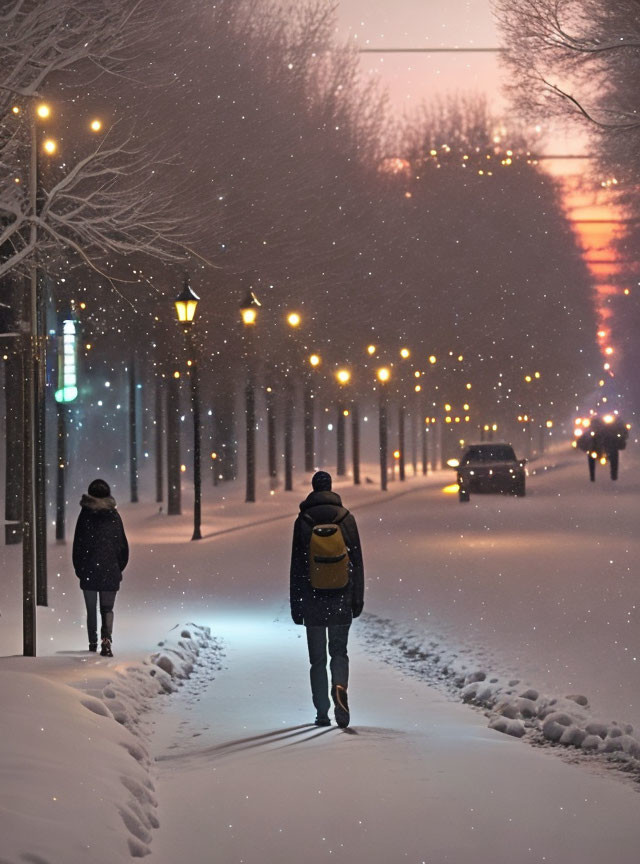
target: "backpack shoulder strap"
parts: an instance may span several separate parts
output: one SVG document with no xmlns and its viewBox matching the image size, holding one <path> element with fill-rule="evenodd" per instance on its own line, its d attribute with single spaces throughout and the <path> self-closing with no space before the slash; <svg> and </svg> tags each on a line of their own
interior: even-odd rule
<svg viewBox="0 0 640 864">
<path fill-rule="evenodd" d="M 351 513 L 345 507 L 344 510 L 345 512 L 341 515 L 335 518 L 333 521 L 334 524 L 339 524 Z"/>
</svg>

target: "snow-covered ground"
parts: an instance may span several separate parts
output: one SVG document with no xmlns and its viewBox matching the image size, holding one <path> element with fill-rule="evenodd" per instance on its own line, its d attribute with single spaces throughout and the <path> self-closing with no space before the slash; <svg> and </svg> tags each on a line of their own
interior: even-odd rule
<svg viewBox="0 0 640 864">
<path fill-rule="evenodd" d="M 149 845 L 158 861 L 193 860 L 230 862 L 320 860 L 462 862 L 561 861 L 565 864 L 598 864 L 607 857 L 625 864 L 637 860 L 639 800 L 627 783 L 581 764 L 574 766 L 488 727 L 488 719 L 426 683 L 445 666 L 498 678 L 503 702 L 509 680 L 519 679 L 508 699 L 534 687 L 545 700 L 581 693 L 589 702 L 583 721 L 640 725 L 637 612 L 640 593 L 637 577 L 640 471 L 633 449 L 625 452 L 617 486 L 603 475 L 589 485 L 581 457 L 562 451 L 535 468 L 525 500 L 476 495 L 465 506 L 443 490 L 450 473 L 393 484 L 385 497 L 373 486 L 345 487 L 345 503 L 357 514 L 365 552 L 368 617 L 355 622 L 353 636 L 353 734 L 309 728 L 312 717 L 303 634 L 288 619 L 287 575 L 292 515 L 306 489 L 270 496 L 254 507 L 243 504 L 240 489 L 207 489 L 203 542 L 189 543 L 189 516 L 167 518 L 153 504 L 120 505 L 133 552 L 116 608 L 113 662 L 92 658 L 102 680 L 89 695 L 107 705 L 108 679 L 124 667 L 143 668 L 157 641 L 178 622 L 195 621 L 224 641 L 225 668 L 216 673 L 213 658 L 172 696 L 144 701 L 140 733 L 153 758 L 159 825 Z M 37 684 L 39 704 L 61 724 L 100 723 L 105 759 L 128 730 L 69 698 L 64 722 L 59 687 L 79 683 L 78 664 L 86 665 L 82 599 L 69 563 L 69 547 L 50 546 L 51 606 L 39 612 L 39 659 L 0 659 L 0 676 L 44 676 Z M 21 645 L 19 548 L 3 547 L 0 653 L 18 655 Z M 76 861 L 61 846 L 38 837 L 38 858 L 20 858 L 35 830 L 15 839 L 21 823 L 5 797 L 0 814 L 16 844 L 0 851 L 0 860 Z M 88 809 L 82 821 L 96 861 L 118 861 Z M 55 778 L 61 760 L 44 765 Z M 100 776 L 98 763 L 85 776 Z"/>
</svg>

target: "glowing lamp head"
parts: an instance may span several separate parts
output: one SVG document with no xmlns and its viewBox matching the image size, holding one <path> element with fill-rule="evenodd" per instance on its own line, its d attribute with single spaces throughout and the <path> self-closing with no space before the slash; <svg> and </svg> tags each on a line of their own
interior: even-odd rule
<svg viewBox="0 0 640 864">
<path fill-rule="evenodd" d="M 320 365 L 321 361 L 321 360 L 320 356 L 316 354 L 312 354 L 309 358 L 309 362 L 311 366 L 315 368 L 316 367 Z"/>
<path fill-rule="evenodd" d="M 611 424 L 613 423 L 615 418 L 612 414 L 606 414 L 608 415 L 604 415 L 602 419 L 605 424 Z"/>
<path fill-rule="evenodd" d="M 91 131 L 92 131 L 96 133 L 101 131 L 103 126 L 102 121 L 96 118 L 91 121 L 90 126 Z"/>
<path fill-rule="evenodd" d="M 437 362 L 437 359 L 435 355 L 430 355 L 428 359 L 429 359 L 429 363 L 433 365 Z"/>
<path fill-rule="evenodd" d="M 296 312 L 292 312 L 287 315 L 287 322 L 291 328 L 296 328 L 300 325 L 301 321 L 301 316 Z"/>
<path fill-rule="evenodd" d="M 402 348 L 400 351 L 400 356 L 404 359 L 406 359 L 410 357 L 410 350 L 407 348 Z"/>
<path fill-rule="evenodd" d="M 190 326 L 193 322 L 198 302 L 200 298 L 194 293 L 189 284 L 188 277 L 185 277 L 183 290 L 174 302 L 179 323 Z"/>
<path fill-rule="evenodd" d="M 40 103 L 36 109 L 37 116 L 42 119 L 46 119 L 50 117 L 51 111 L 49 106 L 45 103 Z"/>
<path fill-rule="evenodd" d="M 383 367 L 378 369 L 376 374 L 378 379 L 381 383 L 385 383 L 389 380 L 391 375 L 390 371 L 387 367 Z"/>
<path fill-rule="evenodd" d="M 53 155 L 57 150 L 57 142 L 53 139 L 46 139 L 43 144 L 43 148 L 45 152 L 49 155 Z"/>
<path fill-rule="evenodd" d="M 525 379 L 525 382 L 529 383 L 532 381 L 532 377 L 530 375 L 526 375 L 524 381 Z"/>
<path fill-rule="evenodd" d="M 336 374 L 336 378 L 339 384 L 343 386 L 350 382 L 351 375 L 349 371 L 345 369 L 339 369 Z"/>
<path fill-rule="evenodd" d="M 421 392 L 422 388 L 420 384 L 416 384 L 414 388 L 414 391 L 417 393 Z"/>
<path fill-rule="evenodd" d="M 253 291 L 249 289 L 246 296 L 240 306 L 240 310 L 243 323 L 248 326 L 256 325 L 258 308 L 262 305 Z"/>
<path fill-rule="evenodd" d="M 16 115 L 20 114 L 20 107 L 16 105 L 12 106 L 12 112 L 15 116 Z"/>
<path fill-rule="evenodd" d="M 367 347 L 367 353 L 371 356 L 375 355 L 376 350 L 376 346 L 372 344 Z"/>
<path fill-rule="evenodd" d="M 452 410 L 452 406 L 448 403 L 447 402 L 444 406 L 445 411 L 449 412 Z"/>
<path fill-rule="evenodd" d="M 400 450 L 394 450 L 393 455 L 394 459 L 399 460 L 401 455 Z"/>
</svg>

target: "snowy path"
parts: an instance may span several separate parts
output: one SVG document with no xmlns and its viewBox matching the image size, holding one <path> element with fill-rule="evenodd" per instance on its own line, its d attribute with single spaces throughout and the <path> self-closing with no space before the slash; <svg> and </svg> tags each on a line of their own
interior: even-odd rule
<svg viewBox="0 0 640 864">
<path fill-rule="evenodd" d="M 597 776 L 486 728 L 484 718 L 461 705 L 453 704 L 429 687 L 365 656 L 357 638 L 352 640 L 352 696 L 354 725 L 350 732 L 317 729 L 307 724 L 314 715 L 308 692 L 306 648 L 300 629 L 262 616 L 245 629 L 236 626 L 220 633 L 226 644 L 225 668 L 210 682 L 189 683 L 157 721 L 154 746 L 158 769 L 159 831 L 155 833 L 150 860 L 156 864 L 174 864 L 186 854 L 194 864 L 266 864 L 304 860 L 308 864 L 332 861 L 386 863 L 405 861 L 432 864 L 512 864 L 516 861 L 597 864 L 612 858 L 619 864 L 636 864 L 640 799 L 626 785 L 607 777 Z"/>
</svg>

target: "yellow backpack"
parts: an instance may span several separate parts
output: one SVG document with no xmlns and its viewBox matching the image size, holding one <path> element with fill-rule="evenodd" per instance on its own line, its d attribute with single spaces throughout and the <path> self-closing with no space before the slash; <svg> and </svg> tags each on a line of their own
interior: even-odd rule
<svg viewBox="0 0 640 864">
<path fill-rule="evenodd" d="M 350 570 L 348 550 L 339 524 L 333 523 L 312 525 L 309 553 L 309 572 L 311 585 L 314 589 L 325 590 L 333 590 L 345 588 L 349 581 Z"/>
</svg>

